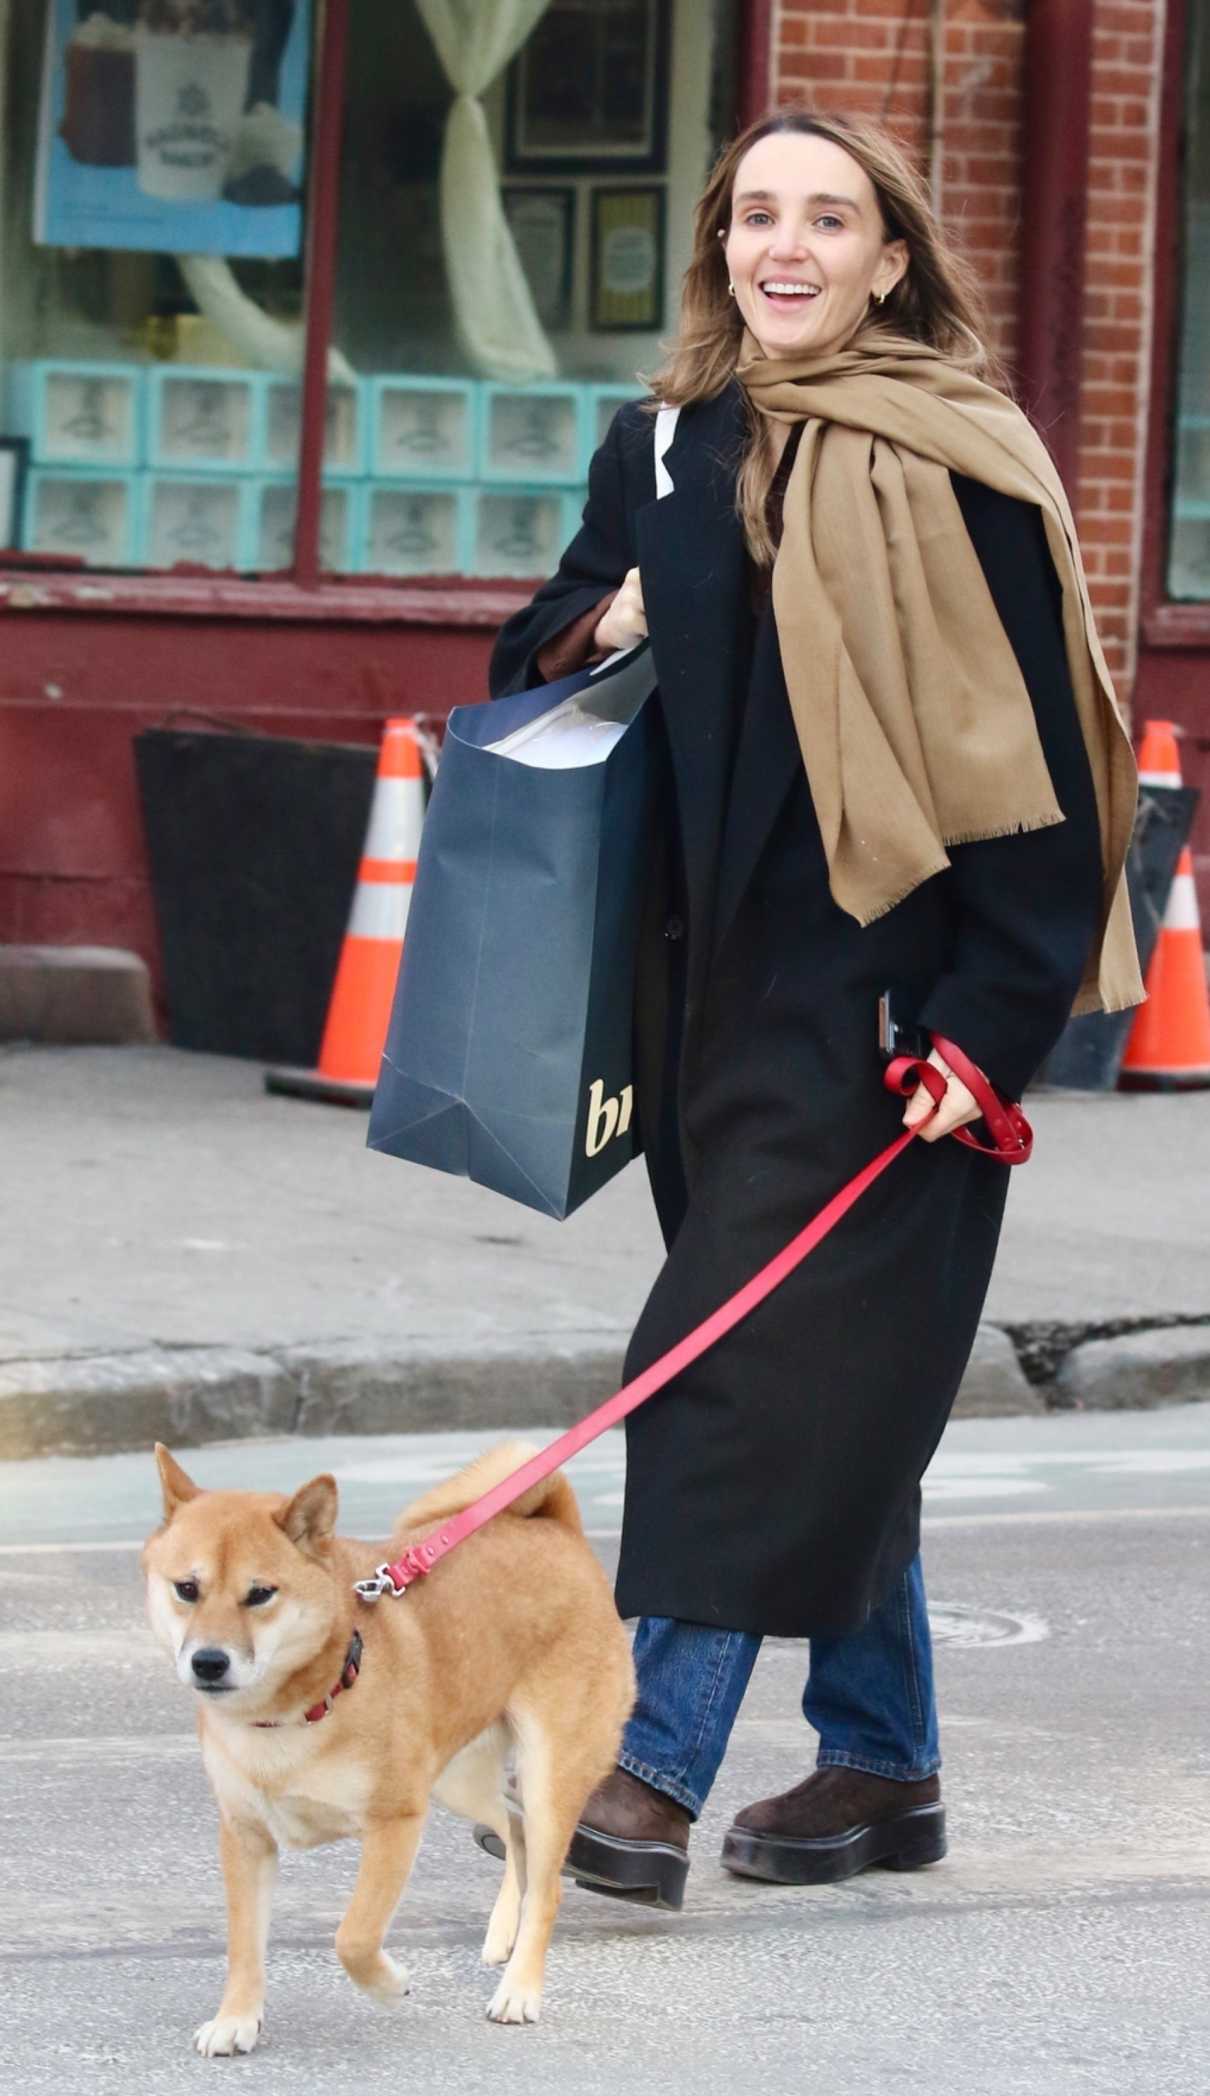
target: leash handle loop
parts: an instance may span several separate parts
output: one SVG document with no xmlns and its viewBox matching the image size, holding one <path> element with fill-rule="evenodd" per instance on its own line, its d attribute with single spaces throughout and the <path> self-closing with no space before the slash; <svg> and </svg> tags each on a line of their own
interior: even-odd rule
<svg viewBox="0 0 1210 2096">
<path fill-rule="evenodd" d="M 1028 1161 L 1033 1150 L 1033 1128 L 1018 1104 L 1003 1100 L 983 1071 L 969 1059 L 958 1044 L 936 1033 L 930 1034 L 934 1046 L 956 1078 L 973 1094 L 992 1139 L 991 1145 L 980 1140 L 968 1125 L 948 1131 L 954 1138 L 981 1154 L 1010 1166 Z M 894 1058 L 884 1071 L 884 1080 L 890 1090 L 909 1097 L 923 1081 L 936 1103 L 939 1095 L 927 1078 L 941 1075 L 935 1066 L 920 1058 L 905 1055 Z"/>
<path fill-rule="evenodd" d="M 995 1157 L 1008 1166 L 1029 1161 L 1033 1146 L 1033 1129 L 1019 1104 L 1002 1098 L 983 1073 L 956 1043 L 934 1032 L 932 1041 L 955 1075 L 975 1096 L 992 1140 L 992 1147 L 981 1142 L 968 1127 L 952 1131 L 957 1138 L 983 1154 Z"/>
<path fill-rule="evenodd" d="M 985 1074 L 957 1043 L 934 1032 L 931 1036 L 934 1045 L 954 1075 L 973 1093 L 992 1141 L 990 1145 L 982 1142 L 968 1126 L 949 1131 L 955 1138 L 980 1153 L 1008 1165 L 1027 1162 L 1032 1154 L 1033 1129 L 1019 1104 L 1002 1098 Z"/>
</svg>

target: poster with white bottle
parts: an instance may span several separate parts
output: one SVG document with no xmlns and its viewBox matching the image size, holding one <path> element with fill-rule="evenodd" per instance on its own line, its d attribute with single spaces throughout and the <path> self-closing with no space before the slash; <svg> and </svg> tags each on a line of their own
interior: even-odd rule
<svg viewBox="0 0 1210 2096">
<path fill-rule="evenodd" d="M 300 252 L 310 0 L 99 0 L 49 0 L 42 82 L 33 237 L 43 245 L 283 258 Z"/>
</svg>

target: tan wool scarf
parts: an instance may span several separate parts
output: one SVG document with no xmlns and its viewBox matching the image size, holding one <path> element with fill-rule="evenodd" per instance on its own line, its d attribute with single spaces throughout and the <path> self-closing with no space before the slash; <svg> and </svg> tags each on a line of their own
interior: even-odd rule
<svg viewBox="0 0 1210 2096">
<path fill-rule="evenodd" d="M 1121 1010 L 1144 999 L 1123 871 L 1137 800 L 1137 767 L 1094 622 L 1075 526 L 1058 472 L 1038 434 L 1015 402 L 924 344 L 903 337 L 822 355 L 769 360 L 746 331 L 736 373 L 758 411 L 782 423 L 806 423 L 785 492 L 783 530 L 772 578 L 773 607 L 788 694 L 837 903 L 864 926 L 951 863 L 945 847 L 1052 825 L 1063 819 L 1041 746 L 1030 697 L 964 522 L 949 476 L 952 470 L 1039 507 L 1061 591 L 1066 652 L 1099 815 L 1103 880 L 1102 917 L 1073 1011 Z"/>
</svg>

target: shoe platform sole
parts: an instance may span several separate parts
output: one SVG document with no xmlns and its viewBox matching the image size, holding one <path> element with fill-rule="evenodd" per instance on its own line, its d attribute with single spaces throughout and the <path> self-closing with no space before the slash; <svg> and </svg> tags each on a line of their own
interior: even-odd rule
<svg viewBox="0 0 1210 2096">
<path fill-rule="evenodd" d="M 721 1859 L 724 1867 L 734 1874 L 780 1884 L 805 1885 L 839 1882 L 872 1867 L 907 1871 L 942 1861 L 947 1852 L 944 1808 L 938 1805 L 918 1807 L 880 1822 L 854 1827 L 834 1836 L 798 1838 L 765 1834 L 734 1825 L 724 1839 Z"/>
<path fill-rule="evenodd" d="M 579 1823 L 573 1835 L 561 1872 L 582 1888 L 608 1896 L 675 1912 L 682 1908 L 689 1865 L 687 1855 L 671 1845 L 649 1842 L 625 1841 Z M 475 1842 L 488 1854 L 503 1862 L 505 1846 L 492 1828 L 480 1823 L 474 1827 Z"/>
</svg>

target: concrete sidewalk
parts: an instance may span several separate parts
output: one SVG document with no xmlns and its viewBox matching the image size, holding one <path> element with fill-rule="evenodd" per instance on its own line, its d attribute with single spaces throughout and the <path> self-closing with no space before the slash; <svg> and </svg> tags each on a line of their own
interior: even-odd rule
<svg viewBox="0 0 1210 2096">
<path fill-rule="evenodd" d="M 626 1339 L 662 1256 L 642 1167 L 637 1165 L 562 1226 L 463 1183 L 366 1152 L 364 1114 L 265 1096 L 259 1066 L 156 1048 L 103 1049 L 0 1049 L 0 1153 L 7 1225 L 0 1241 L 0 1456 L 133 1448 L 159 1435 L 181 1446 L 239 1435 L 564 1423 L 614 1387 Z M 1014 1177 L 1000 1257 L 959 1411 L 1039 1411 L 1050 1405 L 1124 1406 L 1210 1395 L 1210 1092 L 1168 1096 L 1030 1095 L 1036 1158 Z"/>
</svg>

